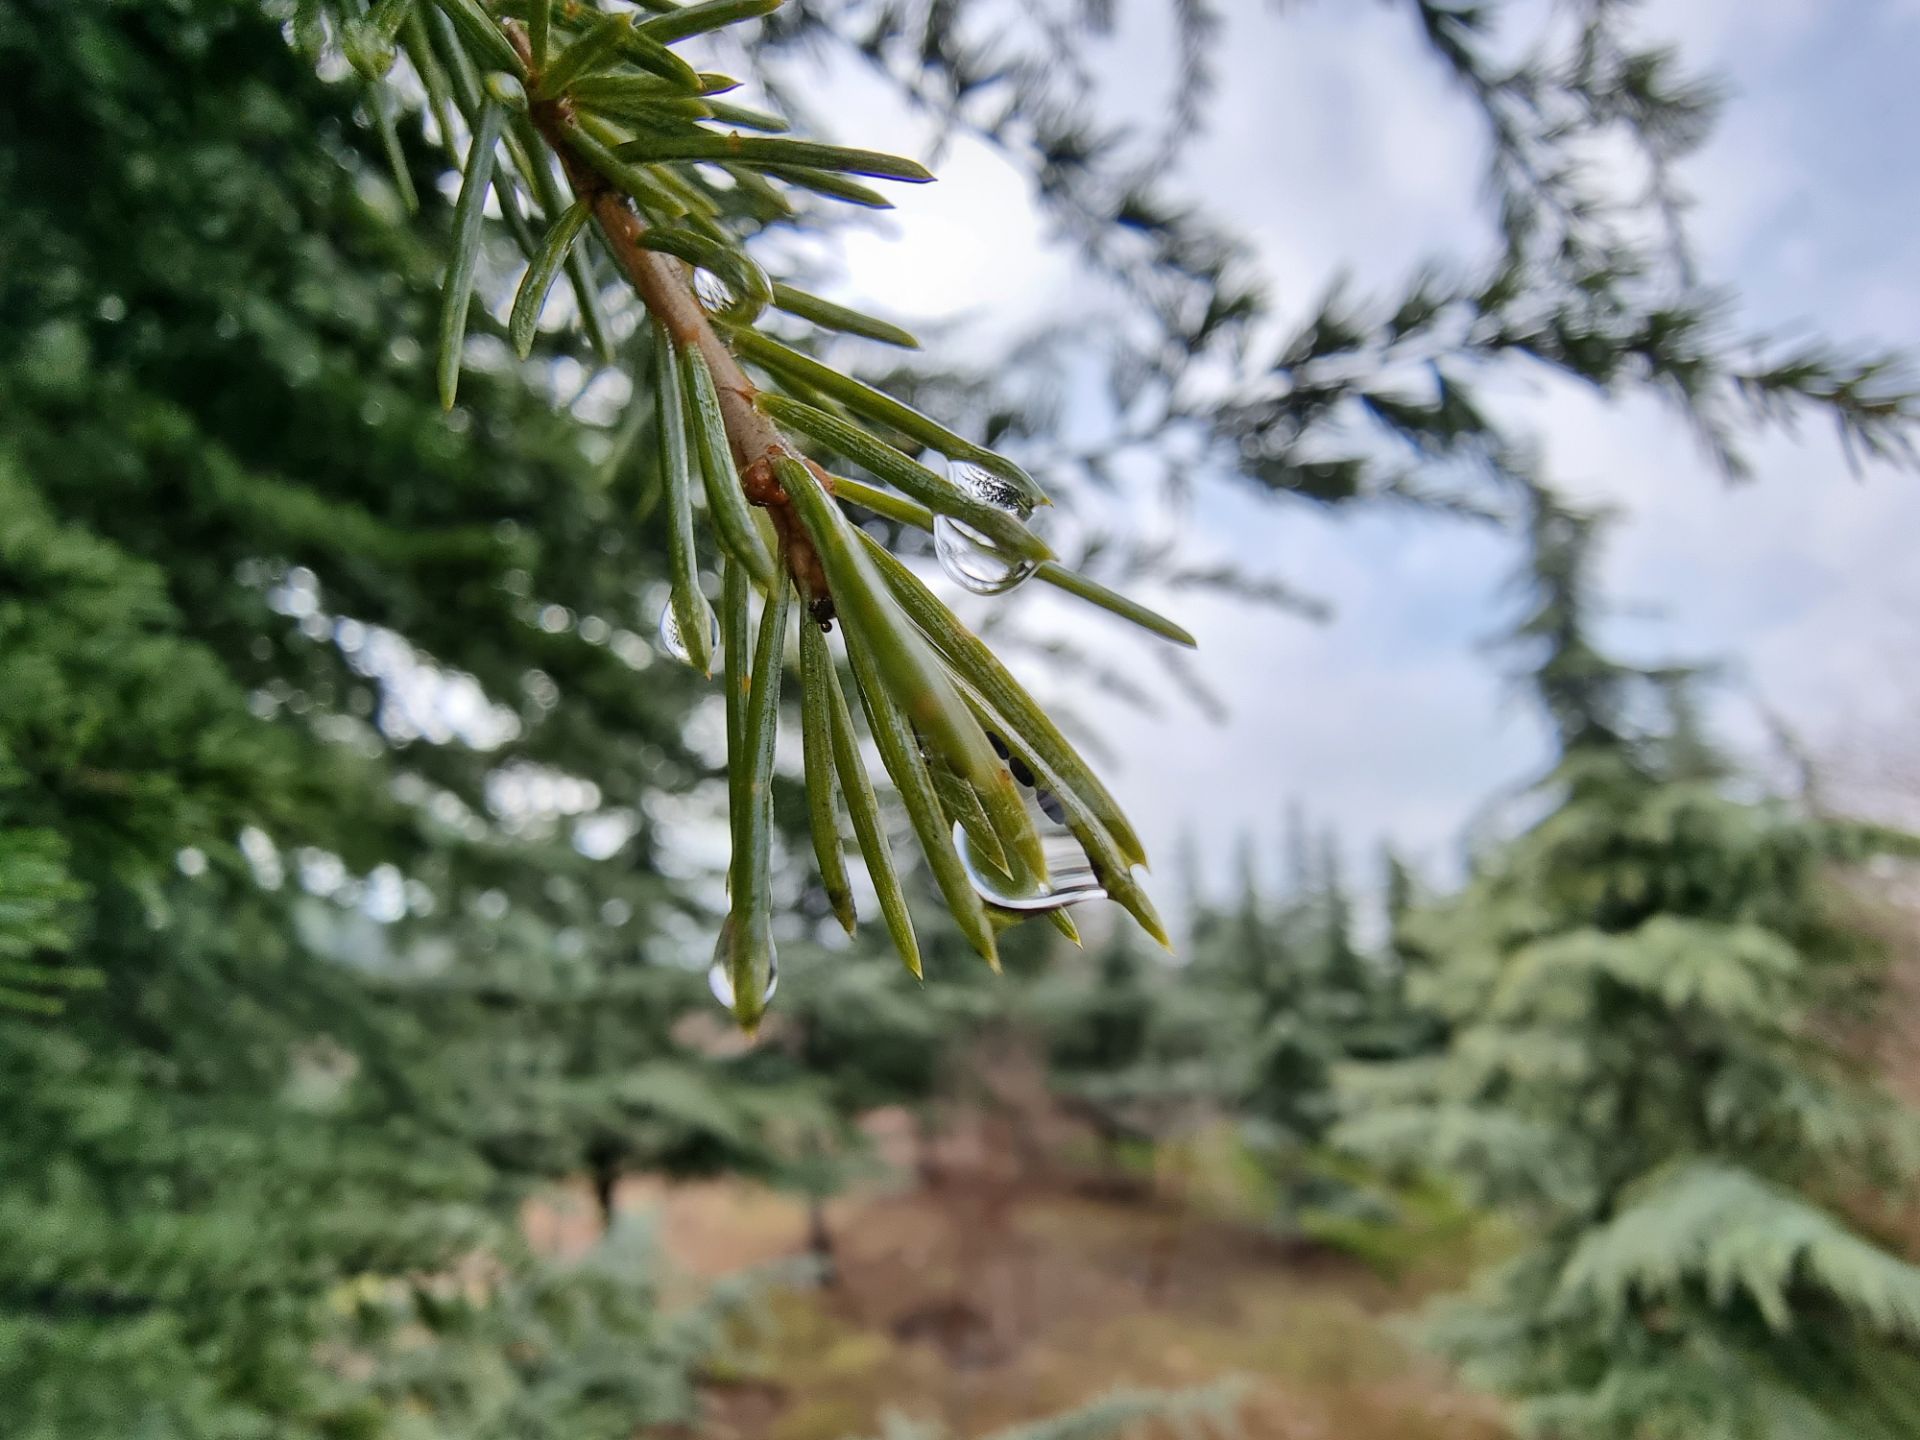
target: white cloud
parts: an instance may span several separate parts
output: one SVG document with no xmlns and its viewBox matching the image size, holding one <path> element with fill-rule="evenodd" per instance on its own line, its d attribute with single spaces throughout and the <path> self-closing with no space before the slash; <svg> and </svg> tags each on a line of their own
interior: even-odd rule
<svg viewBox="0 0 1920 1440">
<path fill-rule="evenodd" d="M 863 300 L 911 322 L 973 320 L 973 341 L 1026 327 L 1034 314 L 1050 308 L 1073 272 L 1069 257 L 1046 244 L 1043 225 L 1030 202 L 1027 183 L 1004 159 L 976 140 L 962 137 L 941 156 L 938 182 L 929 185 L 888 187 L 896 208 L 886 215 L 884 225 L 849 233 L 843 246 L 850 285 Z"/>
<path fill-rule="evenodd" d="M 1114 782 L 1163 862 L 1181 834 L 1205 837 L 1210 863 L 1225 860 L 1241 831 L 1274 835 L 1289 797 L 1344 825 L 1357 848 L 1388 832 L 1438 860 L 1479 805 L 1540 761 L 1538 729 L 1515 705 L 1478 642 L 1498 625 L 1505 550 L 1458 525 L 1379 518 L 1335 522 L 1235 495 L 1207 498 L 1194 518 L 1198 543 L 1253 557 L 1337 604 L 1338 619 L 1323 629 L 1211 600 L 1156 596 L 1201 638 L 1200 671 L 1232 709 L 1217 729 L 1174 701 L 1163 718 L 1100 706 L 1103 734 L 1121 753 Z M 1887 676 L 1891 659 L 1911 655 L 1920 600 L 1920 486 L 1900 475 L 1854 482 L 1825 434 L 1759 446 L 1755 483 L 1731 490 L 1716 478 L 1678 418 L 1647 401 L 1612 408 L 1558 384 L 1508 406 L 1542 434 L 1553 471 L 1578 493 L 1629 509 L 1609 558 L 1609 581 L 1622 601 L 1660 606 L 1664 620 L 1621 620 L 1620 637 L 1638 651 L 1729 659 L 1769 703 L 1817 732 L 1912 695 Z M 1819 317 L 1835 335 L 1905 340 L 1920 324 L 1920 175 L 1906 145 L 1920 118 L 1898 37 L 1920 21 L 1916 0 L 1885 0 L 1857 12 L 1800 0 L 1692 0 L 1646 12 L 1708 66 L 1726 70 L 1734 97 L 1722 133 L 1684 176 L 1699 198 L 1698 231 L 1708 272 L 1744 289 L 1747 316 L 1766 326 Z M 1396 10 L 1376 5 L 1268 6 L 1240 0 L 1220 53 L 1222 92 L 1181 176 L 1255 240 L 1284 309 L 1295 314 L 1343 267 L 1363 290 L 1393 284 L 1427 256 L 1480 254 L 1488 223 L 1478 210 L 1481 157 L 1474 120 Z M 1015 328 L 1044 312 L 1070 275 L 1013 174 L 983 150 L 962 146 L 943 165 L 943 183 L 903 196 L 894 239 L 858 235 L 848 248 L 852 289 L 901 314 L 1011 314 Z M 1139 95 L 1144 120 L 1163 102 L 1168 47 L 1161 31 L 1123 31 L 1106 56 L 1109 96 Z M 1108 644 L 1107 620 L 1083 622 L 1090 644 Z"/>
</svg>

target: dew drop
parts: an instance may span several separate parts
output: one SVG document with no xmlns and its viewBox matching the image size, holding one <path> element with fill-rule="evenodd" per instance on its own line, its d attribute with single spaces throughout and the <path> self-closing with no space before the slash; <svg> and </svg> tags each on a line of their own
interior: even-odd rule
<svg viewBox="0 0 1920 1440">
<path fill-rule="evenodd" d="M 691 655 L 674 608 L 669 603 L 663 611 L 658 631 L 659 645 L 662 651 L 670 657 L 684 664 L 692 664 Z M 708 610 L 707 617 L 710 633 L 709 652 L 717 650 L 720 644 L 720 634 L 717 618 Z"/>
<path fill-rule="evenodd" d="M 1010 768 L 1022 787 L 1046 865 L 1047 879 L 1043 882 L 1010 876 L 1002 866 L 979 850 L 963 827 L 956 827 L 955 842 L 971 883 L 985 902 L 1009 910 L 1038 914 L 1106 896 L 1092 861 L 1066 824 L 1066 810 L 1053 791 L 1036 787 L 1030 771 L 1014 757 L 1009 757 Z"/>
<path fill-rule="evenodd" d="M 710 992 L 751 1031 L 777 987 L 778 959 L 770 929 L 763 917 L 757 937 L 741 929 L 736 915 L 730 913 L 722 922 L 714 947 L 708 978 Z M 764 981 L 757 1003 L 745 1003 L 735 990 L 734 975 L 740 969 L 755 975 L 764 973 Z"/>
<path fill-rule="evenodd" d="M 1042 913 L 1105 897 L 1106 893 L 1085 851 L 1064 826 L 1040 826 L 1043 854 L 1047 864 L 1048 880 L 1041 884 L 1012 879 L 998 864 L 981 854 L 963 828 L 956 827 L 955 840 L 963 865 L 976 892 L 990 905 L 1024 913 Z"/>
<path fill-rule="evenodd" d="M 987 739 L 1021 789 L 1039 840 L 1049 879 L 1043 884 L 1013 878 L 995 861 L 979 851 L 963 827 L 956 826 L 955 843 L 972 885 L 986 902 L 1004 909 L 1029 913 L 1045 913 L 1088 900 L 1104 898 L 1106 892 L 1087 853 L 1067 825 L 1067 810 L 1057 793 L 1041 785 L 1028 764 L 1013 752 L 1002 737 L 989 729 Z"/>
<path fill-rule="evenodd" d="M 716 959 L 712 964 L 708 973 L 709 988 L 714 997 L 722 1006 L 731 1011 L 735 1004 L 735 992 L 730 971 L 724 960 Z M 763 1004 L 771 1000 L 777 988 L 778 976 L 777 955 L 771 959 L 768 977 L 761 999 Z"/>
<path fill-rule="evenodd" d="M 697 299 L 707 311 L 718 314 L 729 311 L 739 303 L 732 287 L 723 279 L 708 269 L 696 267 L 693 273 L 693 288 Z"/>
<path fill-rule="evenodd" d="M 942 514 L 934 520 L 935 553 L 944 571 L 961 586 L 976 594 L 991 595 L 1007 592 L 1029 577 L 1037 567 L 1031 559 L 1008 556 L 999 546 L 966 524 Z M 1025 521 L 1034 508 L 1016 486 L 971 461 L 948 461 L 949 479 L 970 496 Z"/>
</svg>

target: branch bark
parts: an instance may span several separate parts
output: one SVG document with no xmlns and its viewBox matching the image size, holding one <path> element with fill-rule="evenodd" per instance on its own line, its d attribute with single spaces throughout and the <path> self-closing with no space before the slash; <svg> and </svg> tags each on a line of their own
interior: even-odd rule
<svg viewBox="0 0 1920 1440">
<path fill-rule="evenodd" d="M 790 455 L 807 463 L 831 494 L 831 478 L 787 441 L 773 421 L 752 403 L 757 389 L 708 318 L 693 289 L 687 265 L 675 257 L 647 249 L 639 240 L 646 226 L 629 198 L 576 153 L 568 138 L 575 120 L 565 97 L 530 103 L 529 118 L 548 147 L 558 156 L 573 196 L 588 206 L 614 260 L 651 315 L 661 321 L 676 345 L 698 348 L 713 377 L 723 421 L 742 487 L 750 502 L 767 510 L 776 529 L 789 571 L 815 620 L 826 625 L 835 611 L 824 571 L 773 470 L 773 460 Z M 503 28 L 529 70 L 528 92 L 537 87 L 529 44 L 520 25 L 510 22 Z"/>
<path fill-rule="evenodd" d="M 743 475 L 758 462 L 791 452 L 775 425 L 752 405 L 756 388 L 710 322 L 690 285 L 684 261 L 644 248 L 638 240 L 645 227 L 628 198 L 579 158 L 567 143 L 564 101 L 536 103 L 531 112 L 536 128 L 558 156 L 576 199 L 586 200 L 616 262 L 652 315 L 661 320 L 678 345 L 698 347 L 713 375 L 734 458 Z"/>
</svg>

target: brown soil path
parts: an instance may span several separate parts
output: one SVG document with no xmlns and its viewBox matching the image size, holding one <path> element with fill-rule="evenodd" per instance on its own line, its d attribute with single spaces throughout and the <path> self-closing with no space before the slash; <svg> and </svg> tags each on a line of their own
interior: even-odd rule
<svg viewBox="0 0 1920 1440">
<path fill-rule="evenodd" d="M 768 1299 L 768 1324 L 747 1340 L 738 1363 L 713 1383 L 701 1440 L 841 1440 L 879 1434 L 888 1411 L 935 1424 L 954 1437 L 973 1437 L 1084 1403 L 1118 1387 L 1196 1386 L 1232 1379 L 1243 1384 L 1240 1433 L 1252 1440 L 1497 1440 L 1504 1434 L 1485 1403 L 1461 1394 L 1403 1340 L 1397 1323 L 1420 1299 L 1416 1283 L 1391 1281 L 1326 1249 L 1279 1243 L 1253 1226 L 1195 1213 L 1194 1207 L 1088 1185 L 1062 1173 L 1030 1178 L 956 1165 L 939 1185 L 849 1196 L 829 1206 L 838 1276 L 832 1288 L 775 1289 Z M 674 1270 L 696 1282 L 803 1253 L 806 1215 L 797 1200 L 733 1181 L 677 1186 L 637 1180 L 620 1192 L 622 1210 L 650 1212 Z M 565 1253 L 592 1244 L 598 1227 L 584 1191 L 528 1217 L 540 1246 Z"/>
</svg>

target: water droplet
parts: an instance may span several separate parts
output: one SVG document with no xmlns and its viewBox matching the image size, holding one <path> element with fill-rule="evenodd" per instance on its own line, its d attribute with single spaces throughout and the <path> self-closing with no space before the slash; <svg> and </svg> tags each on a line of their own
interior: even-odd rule
<svg viewBox="0 0 1920 1440">
<path fill-rule="evenodd" d="M 658 631 L 659 647 L 670 657 L 684 664 L 692 664 L 690 651 L 686 643 L 677 615 L 672 605 L 668 604 L 663 611 Z M 717 618 L 708 610 L 707 617 L 710 632 L 709 641 L 709 653 L 718 650 L 720 643 L 720 634 Z"/>
<path fill-rule="evenodd" d="M 714 313 L 725 313 L 738 304 L 738 299 L 732 287 L 724 279 L 707 269 L 696 267 L 693 273 L 693 288 L 696 296 L 703 308 Z"/>
<path fill-rule="evenodd" d="M 1033 787 L 1031 774 L 1019 779 L 1026 766 L 1022 764 L 1014 774 L 1024 789 L 1049 876 L 1043 884 L 1010 876 L 1000 865 L 979 851 L 962 827 L 956 827 L 955 843 L 974 888 L 987 903 L 1009 910 L 1039 914 L 1106 896 L 1095 869 L 1083 846 L 1067 827 L 1065 809 L 1056 793 Z"/>
<path fill-rule="evenodd" d="M 935 552 L 943 569 L 955 581 L 973 593 L 987 595 L 1005 593 L 1033 574 L 1037 563 L 1029 559 L 1007 555 L 999 546 L 966 524 L 942 514 L 934 519 Z M 1018 487 L 971 461 L 948 461 L 949 479 L 966 493 L 1025 522 L 1033 508 Z"/>
<path fill-rule="evenodd" d="M 716 959 L 709 969 L 708 979 L 710 991 L 722 1006 L 731 1011 L 735 1003 L 735 992 L 728 966 L 723 959 Z M 778 976 L 777 955 L 771 961 L 768 977 L 761 999 L 763 1004 L 771 1000 L 777 988 Z"/>
<path fill-rule="evenodd" d="M 763 916 L 756 936 L 739 924 L 731 912 L 722 922 L 716 939 L 708 979 L 710 992 L 748 1028 L 752 1029 L 777 988 L 778 959 L 770 928 Z M 735 992 L 734 975 L 743 970 L 748 974 L 765 976 L 757 1003 L 748 1003 Z"/>
</svg>

